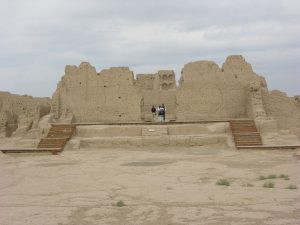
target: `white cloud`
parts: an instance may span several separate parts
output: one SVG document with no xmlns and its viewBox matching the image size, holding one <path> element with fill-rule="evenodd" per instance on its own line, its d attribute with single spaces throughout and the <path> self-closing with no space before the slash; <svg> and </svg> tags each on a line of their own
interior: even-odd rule
<svg viewBox="0 0 300 225">
<path fill-rule="evenodd" d="M 182 0 L 149 1 L 131 0 L 126 1 L 116 0 L 46 0 L 42 1 L 34 0 L 22 1 L 0 1 L 0 90 L 8 90 L 16 93 L 46 96 L 51 96 L 61 76 L 64 72 L 64 64 L 78 64 L 82 61 L 89 61 L 99 70 L 111 66 L 130 66 L 135 73 L 147 73 L 154 72 L 160 69 L 174 69 L 179 77 L 182 66 L 187 62 L 202 59 L 214 60 L 219 64 L 223 63 L 228 54 L 243 54 L 252 65 L 256 72 L 266 76 L 271 88 L 281 89 L 291 95 L 300 94 L 300 90 L 296 82 L 299 73 L 300 29 L 300 7 L 297 0 L 218 0 L 214 1 Z"/>
</svg>

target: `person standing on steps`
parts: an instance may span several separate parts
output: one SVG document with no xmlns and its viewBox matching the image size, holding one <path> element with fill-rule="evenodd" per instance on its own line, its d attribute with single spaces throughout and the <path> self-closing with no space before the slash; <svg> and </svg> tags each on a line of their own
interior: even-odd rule
<svg viewBox="0 0 300 225">
<path fill-rule="evenodd" d="M 156 109 L 156 115 L 157 115 L 159 120 L 160 120 L 159 113 L 160 107 L 159 105 Z"/>
<path fill-rule="evenodd" d="M 166 109 L 164 104 L 162 104 L 163 112 L 163 122 L 165 122 L 165 117 Z"/>
<path fill-rule="evenodd" d="M 151 109 L 152 114 L 153 118 L 153 123 L 155 121 L 156 111 L 156 109 L 154 105 L 153 105 Z"/>
<path fill-rule="evenodd" d="M 162 124 L 163 120 L 163 110 L 162 106 L 159 105 L 158 109 L 157 110 L 159 118 L 159 120 Z"/>
</svg>

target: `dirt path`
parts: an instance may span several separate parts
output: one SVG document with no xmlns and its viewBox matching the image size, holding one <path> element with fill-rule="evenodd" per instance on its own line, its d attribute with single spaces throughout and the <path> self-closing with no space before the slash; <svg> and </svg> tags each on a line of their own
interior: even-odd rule
<svg viewBox="0 0 300 225">
<path fill-rule="evenodd" d="M 217 146 L 208 147 L 180 148 L 117 149 L 66 151 L 59 155 L 42 155 L 22 154 L 0 155 L 0 225 L 91 225 L 102 224 L 123 225 L 149 224 L 153 225 L 180 224 L 196 225 L 203 224 L 245 224 L 249 225 L 280 224 L 300 225 L 300 162 L 295 155 L 296 151 L 236 151 Z M 273 174 L 279 175 L 283 174 L 289 177 L 282 178 L 259 180 L 258 176 L 267 176 Z M 223 178 L 230 182 L 230 186 L 215 185 L 217 181 Z M 275 188 L 263 188 L 265 182 L 271 182 L 275 183 Z M 297 185 L 299 189 L 285 189 L 291 184 Z M 123 207 L 116 206 L 121 201 L 125 203 Z"/>
</svg>

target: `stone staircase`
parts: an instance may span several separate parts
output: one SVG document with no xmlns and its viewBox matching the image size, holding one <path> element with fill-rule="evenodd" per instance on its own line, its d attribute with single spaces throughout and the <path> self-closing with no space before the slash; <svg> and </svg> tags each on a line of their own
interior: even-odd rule
<svg viewBox="0 0 300 225">
<path fill-rule="evenodd" d="M 142 129 L 142 136 L 157 136 L 168 135 L 168 127 L 166 126 L 161 126 L 157 125 L 155 126 L 144 126 Z"/>
<path fill-rule="evenodd" d="M 245 146 L 262 146 L 262 140 L 261 136 L 256 127 L 254 120 L 231 120 L 230 123 L 231 130 L 233 135 L 234 141 L 237 148 Z"/>
<path fill-rule="evenodd" d="M 0 149 L 3 153 L 15 153 L 36 152 L 50 152 L 53 154 L 57 154 L 57 153 L 62 151 L 64 148 L 66 144 L 72 136 L 75 130 L 76 126 L 71 124 L 52 124 L 46 138 L 42 138 L 39 143 L 37 147 L 38 148 L 16 148 Z"/>
<path fill-rule="evenodd" d="M 48 133 L 46 138 L 50 139 L 53 138 L 64 138 L 68 140 L 71 138 L 75 130 L 75 125 L 71 124 L 52 124 L 50 129 Z"/>
<path fill-rule="evenodd" d="M 71 124 L 52 124 L 50 129 L 48 133 L 46 138 L 42 138 L 39 143 L 37 147 L 38 148 L 55 148 L 63 150 L 64 147 L 68 141 L 72 136 L 75 130 L 75 126 Z"/>
<path fill-rule="evenodd" d="M 39 143 L 37 147 L 38 148 L 52 148 L 63 149 L 66 143 L 67 143 L 67 139 L 63 138 L 42 138 Z"/>
</svg>

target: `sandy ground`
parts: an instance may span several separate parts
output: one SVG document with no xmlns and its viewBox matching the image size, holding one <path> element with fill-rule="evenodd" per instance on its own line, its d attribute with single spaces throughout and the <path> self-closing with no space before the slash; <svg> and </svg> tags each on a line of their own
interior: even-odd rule
<svg viewBox="0 0 300 225">
<path fill-rule="evenodd" d="M 260 225 L 269 224 L 300 225 L 300 167 L 299 152 L 291 150 L 279 151 L 237 151 L 218 146 L 204 147 L 176 148 L 122 149 L 107 149 L 71 151 L 65 151 L 59 155 L 18 154 L 0 155 L 0 225 L 94 225 L 98 224 L 129 225 L 149 224 L 153 225 L 208 224 L 254 224 Z M 267 176 L 271 174 L 285 174 L 289 176 L 289 181 L 282 178 L 263 180 L 257 178 L 262 175 Z M 215 183 L 223 177 L 231 182 L 231 186 L 220 186 Z M 266 188 L 262 187 L 264 183 L 270 181 L 274 182 L 275 188 Z M 291 184 L 297 185 L 298 189 L 293 190 L 284 188 Z M 126 205 L 122 207 L 116 206 L 118 201 L 122 201 Z"/>
</svg>

